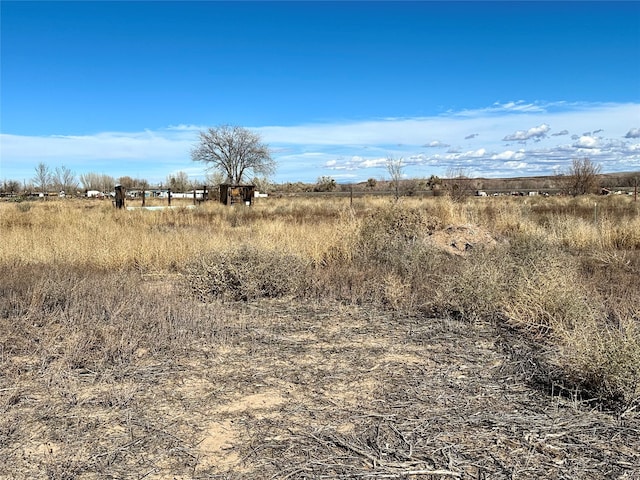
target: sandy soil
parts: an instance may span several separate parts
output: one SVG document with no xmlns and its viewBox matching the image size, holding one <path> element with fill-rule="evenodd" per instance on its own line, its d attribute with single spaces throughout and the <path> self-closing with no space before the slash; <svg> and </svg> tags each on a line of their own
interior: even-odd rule
<svg viewBox="0 0 640 480">
<path fill-rule="evenodd" d="M 112 370 L 95 372 L 85 369 L 62 371 L 44 370 L 29 356 L 5 359 L 15 383 L 0 382 L 0 479 L 33 479 L 389 478 L 538 479 L 640 479 L 640 421 L 635 411 L 619 416 L 599 411 L 567 397 L 554 397 L 535 388 L 519 371 L 513 343 L 506 351 L 501 334 L 491 325 L 402 316 L 339 304 L 312 305 L 273 301 L 248 304 L 211 304 L 201 308 L 224 310 L 226 321 L 215 331 L 202 331 L 200 341 L 179 355 L 139 349 L 135 362 Z"/>
</svg>

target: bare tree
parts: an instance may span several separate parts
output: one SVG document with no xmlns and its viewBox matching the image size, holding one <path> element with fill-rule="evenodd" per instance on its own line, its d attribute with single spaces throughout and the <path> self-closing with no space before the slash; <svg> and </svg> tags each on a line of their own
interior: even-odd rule
<svg viewBox="0 0 640 480">
<path fill-rule="evenodd" d="M 392 157 L 388 157 L 386 163 L 387 170 L 390 176 L 390 180 L 395 193 L 395 199 L 398 200 L 400 192 L 400 183 L 404 174 L 404 162 L 403 158 L 396 159 Z"/>
<path fill-rule="evenodd" d="M 252 184 L 256 186 L 257 191 L 264 193 L 269 191 L 273 188 L 273 184 L 266 175 L 261 177 L 255 177 L 251 180 Z"/>
<path fill-rule="evenodd" d="M 473 186 L 473 182 L 467 170 L 463 168 L 450 168 L 447 172 L 446 176 L 447 178 L 445 185 L 446 190 L 450 197 L 455 201 L 461 201 L 467 197 L 473 195 L 474 191 Z"/>
<path fill-rule="evenodd" d="M 52 182 L 56 190 L 61 191 L 68 193 L 74 193 L 78 188 L 78 182 L 76 179 L 75 173 L 68 168 L 63 165 L 56 168 L 52 175 Z"/>
<path fill-rule="evenodd" d="M 223 125 L 200 132 L 199 142 L 191 152 L 192 160 L 204 162 L 224 173 L 227 181 L 233 184 L 240 184 L 245 176 L 271 175 L 275 170 L 275 163 L 271 157 L 271 153 L 267 145 L 263 143 L 259 135 L 243 127 Z"/>
<path fill-rule="evenodd" d="M 92 173 L 82 173 L 84 174 L 80 174 L 79 179 L 82 186 L 85 191 L 90 190 L 97 190 L 97 189 L 95 185 L 96 183 L 94 178 L 96 174 Z"/>
<path fill-rule="evenodd" d="M 138 180 L 135 179 L 129 176 L 122 176 L 117 179 L 117 183 L 124 187 L 127 191 L 132 190 L 139 186 Z"/>
<path fill-rule="evenodd" d="M 9 180 L 5 179 L 2 184 L 2 191 L 3 193 L 12 194 L 16 194 L 20 192 L 22 187 L 20 182 L 15 180 Z"/>
<path fill-rule="evenodd" d="M 51 183 L 52 175 L 50 170 L 48 166 L 44 163 L 40 162 L 35 169 L 35 175 L 32 180 L 35 187 L 39 189 L 43 193 L 47 193 Z"/>
<path fill-rule="evenodd" d="M 225 183 L 225 176 L 222 172 L 218 171 L 214 171 L 206 174 L 205 179 L 205 183 L 210 189 L 214 189 L 219 188 L 219 185 Z"/>
<path fill-rule="evenodd" d="M 191 183 L 187 173 L 183 171 L 179 171 L 174 174 L 169 175 L 167 178 L 167 186 L 174 191 L 179 192 L 185 192 L 191 188 Z"/>
<path fill-rule="evenodd" d="M 601 171 L 601 165 L 594 163 L 587 157 L 582 159 L 574 159 L 571 166 L 564 177 L 568 193 L 574 196 L 595 193 L 598 187 L 599 175 Z"/>
<path fill-rule="evenodd" d="M 80 182 L 82 183 L 84 190 L 95 190 L 103 192 L 107 192 L 113 190 L 116 182 L 114 178 L 108 175 L 104 174 L 89 172 L 91 173 L 80 174 Z"/>
</svg>

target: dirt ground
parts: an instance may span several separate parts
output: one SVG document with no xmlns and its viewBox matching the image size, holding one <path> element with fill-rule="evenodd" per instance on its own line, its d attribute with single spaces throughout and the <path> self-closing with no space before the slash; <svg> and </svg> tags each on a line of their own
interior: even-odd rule
<svg viewBox="0 0 640 480">
<path fill-rule="evenodd" d="M 140 348 L 133 363 L 119 369 L 96 372 L 80 369 L 42 375 L 34 357 L 4 359 L 19 380 L 14 384 L 0 383 L 0 478 L 13 479 L 312 479 L 329 478 L 596 479 L 640 479 L 640 419 L 634 410 L 621 416 L 603 412 L 566 397 L 552 396 L 525 381 L 501 336 L 492 325 L 394 315 L 353 306 L 298 304 L 282 301 L 264 301 L 248 304 L 203 304 L 202 308 L 223 311 L 221 323 L 214 331 L 204 331 L 197 345 L 170 356 Z"/>
<path fill-rule="evenodd" d="M 436 247 L 452 255 L 465 255 L 471 251 L 477 249 L 486 249 L 495 247 L 498 243 L 485 228 L 477 225 L 449 225 L 442 229 L 438 229 L 429 237 L 429 241 Z"/>
</svg>

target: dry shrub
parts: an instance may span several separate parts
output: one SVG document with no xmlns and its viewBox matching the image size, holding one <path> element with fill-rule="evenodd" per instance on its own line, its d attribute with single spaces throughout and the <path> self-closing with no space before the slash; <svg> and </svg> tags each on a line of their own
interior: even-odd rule
<svg viewBox="0 0 640 480">
<path fill-rule="evenodd" d="M 505 297 L 508 278 L 508 272 L 505 268 L 507 264 L 502 259 L 500 250 L 482 252 L 468 257 L 455 257 L 445 264 L 439 274 L 437 295 L 433 298 L 435 302 L 432 309 L 471 322 L 482 320 L 494 320 L 500 313 L 499 307 Z"/>
<path fill-rule="evenodd" d="M 446 249 L 433 242 L 434 235 L 442 226 L 442 220 L 428 212 L 430 205 L 419 205 L 397 202 L 370 209 L 360 221 L 352 220 L 348 224 L 348 235 L 340 235 L 325 255 L 314 272 L 318 296 L 327 296 L 355 303 L 371 303 L 396 311 L 419 311 L 431 314 L 452 314 L 472 319 L 494 316 L 500 292 L 497 278 L 500 274 L 500 264 L 490 259 L 491 253 L 480 248 L 470 251 L 471 260 L 464 261 L 453 258 Z M 446 208 L 461 207 L 444 198 L 438 201 Z M 451 219 L 452 215 L 446 214 L 444 218 Z"/>
<path fill-rule="evenodd" d="M 629 406 L 640 396 L 640 338 L 638 310 L 618 310 L 613 323 L 609 320 L 611 311 L 604 291 L 596 287 L 584 274 L 580 259 L 542 239 L 522 239 L 512 245 L 512 255 L 514 275 L 501 307 L 506 323 L 546 347 L 538 351 L 540 365 L 547 365 L 548 381 L 599 400 L 617 401 Z"/>
<path fill-rule="evenodd" d="M 535 335 L 547 336 L 557 331 L 564 331 L 584 322 L 593 323 L 603 312 L 601 306 L 590 295 L 584 284 L 580 281 L 577 264 L 573 259 L 557 251 L 547 250 L 547 254 L 518 266 L 514 283 L 502 308 L 510 324 Z"/>
<path fill-rule="evenodd" d="M 12 290 L 12 294 L 0 296 L 0 311 L 8 314 L 0 316 L 0 358 L 6 362 L 6 371 L 22 368 L 16 361 L 23 355 L 35 355 L 39 363 L 30 367 L 52 372 L 83 368 L 95 371 L 131 364 L 140 348 L 151 353 L 182 348 L 199 337 L 204 324 L 211 326 L 217 319 L 194 312 L 195 307 L 170 290 L 161 295 L 152 294 L 145 279 L 135 272 L 114 272 L 59 266 L 31 266 L 0 267 L 0 291 Z"/>
<path fill-rule="evenodd" d="M 384 305 L 384 287 L 380 280 L 380 270 L 346 263 L 333 262 L 316 266 L 312 272 L 311 282 L 305 294 L 320 301 L 328 300 L 335 300 L 346 304 L 380 306 Z"/>
<path fill-rule="evenodd" d="M 601 236 L 606 239 L 603 246 L 608 249 L 625 250 L 640 250 L 640 216 L 634 219 L 630 219 L 621 223 L 607 221 L 603 224 Z"/>
<path fill-rule="evenodd" d="M 407 208 L 401 203 L 380 205 L 368 199 L 360 213 L 365 218 L 360 218 L 357 211 L 352 208 L 345 208 L 341 210 L 333 228 L 326 233 L 324 249 L 320 255 L 314 256 L 309 287 L 305 294 L 320 299 L 330 298 L 349 303 L 378 305 L 395 310 L 403 309 L 411 300 L 411 271 L 419 266 L 415 259 L 416 248 L 426 231 L 427 224 L 423 213 L 414 208 Z"/>
<path fill-rule="evenodd" d="M 424 210 L 425 215 L 438 219 L 439 224 L 462 224 L 469 223 L 470 220 L 467 216 L 468 211 L 465 205 L 458 202 L 454 202 L 450 197 L 446 196 L 447 197 L 439 197 L 431 199 L 419 206 Z"/>
<path fill-rule="evenodd" d="M 421 287 L 444 255 L 426 241 L 440 223 L 438 219 L 426 213 L 424 209 L 398 202 L 369 207 L 361 220 L 356 218 L 353 211 L 343 216 L 327 249 L 313 271 L 314 281 L 311 293 L 318 297 L 328 297 L 355 304 L 371 304 L 397 311 L 409 311 L 424 303 L 420 298 L 425 290 Z"/>
<path fill-rule="evenodd" d="M 411 300 L 411 285 L 405 278 L 393 273 L 389 273 L 382 278 L 383 294 L 381 299 L 382 303 L 392 310 L 397 311 L 411 308 L 411 305 L 407 305 L 407 300 Z"/>
<path fill-rule="evenodd" d="M 580 276 L 586 284 L 589 291 L 598 293 L 602 298 L 607 310 L 607 318 L 616 321 L 626 318 L 635 318 L 640 320 L 640 250 L 593 250 L 580 256 Z"/>
<path fill-rule="evenodd" d="M 574 328 L 556 332 L 556 341 L 560 346 L 551 356 L 552 362 L 561 367 L 564 373 L 564 381 L 572 388 L 580 389 L 586 395 L 609 404 L 615 403 L 624 408 L 632 405 L 640 399 L 640 328 L 638 320 L 626 319 L 617 326 L 613 326 L 594 321 L 575 324 Z"/>
<path fill-rule="evenodd" d="M 531 205 L 508 197 L 491 199 L 483 211 L 480 212 L 480 221 L 493 231 L 494 235 L 504 235 L 508 237 L 538 235 L 540 234 L 540 227 L 535 221 L 531 212 Z"/>
<path fill-rule="evenodd" d="M 274 298 L 300 294 L 306 282 L 308 266 L 308 262 L 298 256 L 283 252 L 266 250 L 243 244 L 239 248 L 226 251 L 211 252 L 186 267 L 186 279 L 192 292 L 203 301 L 210 301 L 218 298 L 239 301 L 245 301 L 258 298 Z"/>
<path fill-rule="evenodd" d="M 374 265 L 387 269 L 393 270 L 402 275 L 408 274 L 421 264 L 420 257 L 424 255 L 426 249 L 425 240 L 440 224 L 440 219 L 427 215 L 423 210 L 413 207 L 406 207 L 399 203 L 395 203 L 373 212 L 363 219 L 356 244 L 355 261 L 365 265 Z"/>
</svg>

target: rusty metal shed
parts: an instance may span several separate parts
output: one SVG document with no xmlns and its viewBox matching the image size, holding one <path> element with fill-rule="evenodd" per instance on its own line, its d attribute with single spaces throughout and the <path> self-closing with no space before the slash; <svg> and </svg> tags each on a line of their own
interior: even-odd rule
<svg viewBox="0 0 640 480">
<path fill-rule="evenodd" d="M 252 205 L 256 189 L 255 185 L 242 185 L 220 184 L 220 202 L 227 205 L 239 204 Z"/>
</svg>

